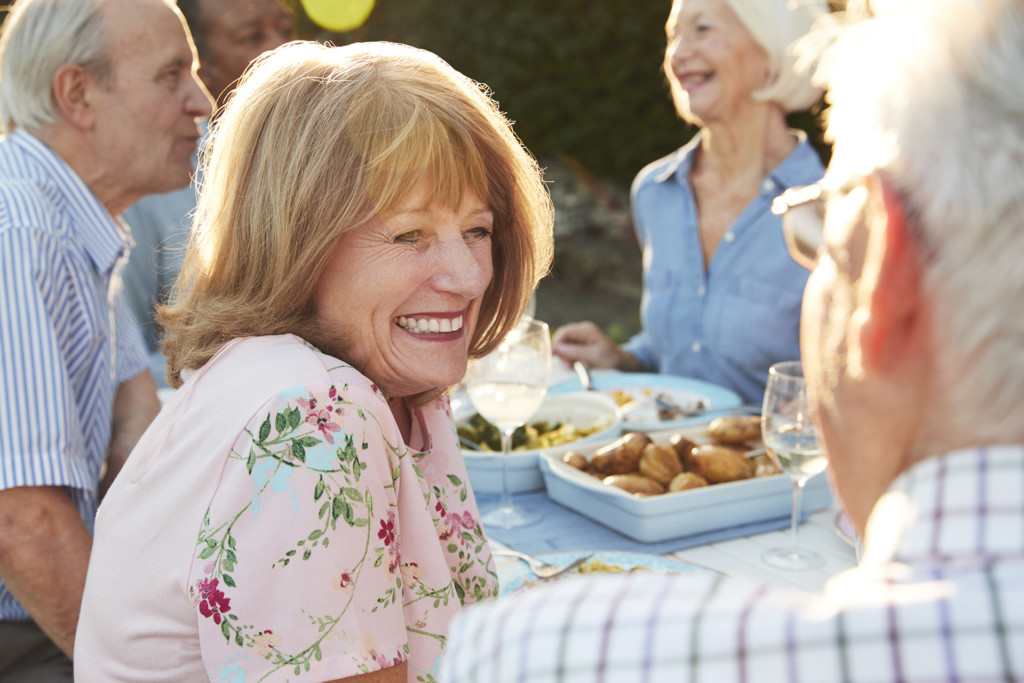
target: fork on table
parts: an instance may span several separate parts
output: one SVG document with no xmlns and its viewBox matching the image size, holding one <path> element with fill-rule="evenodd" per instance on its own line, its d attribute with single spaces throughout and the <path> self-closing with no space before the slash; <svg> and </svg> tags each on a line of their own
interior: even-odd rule
<svg viewBox="0 0 1024 683">
<path fill-rule="evenodd" d="M 524 561 L 529 565 L 532 572 L 538 577 L 542 579 L 550 579 L 570 571 L 577 568 L 593 556 L 593 552 L 580 557 L 564 567 L 550 564 L 532 556 L 512 550 L 493 550 L 492 554 L 496 556 L 504 556 L 513 557 Z"/>
</svg>

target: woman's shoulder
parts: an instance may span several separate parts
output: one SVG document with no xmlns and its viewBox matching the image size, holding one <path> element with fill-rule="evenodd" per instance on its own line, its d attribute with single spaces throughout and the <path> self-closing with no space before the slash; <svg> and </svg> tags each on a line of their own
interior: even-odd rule
<svg viewBox="0 0 1024 683">
<path fill-rule="evenodd" d="M 786 159 L 779 165 L 774 174 L 780 178 L 786 187 L 790 187 L 811 184 L 821 179 L 825 172 L 825 166 L 818 152 L 803 131 L 793 131 L 797 138 L 797 143 Z"/>
<path fill-rule="evenodd" d="M 385 402 L 379 391 L 367 377 L 350 365 L 321 351 L 296 335 L 284 334 L 243 338 L 232 341 L 199 372 L 210 376 L 206 386 L 235 387 L 233 393 L 261 402 L 276 395 L 293 392 L 296 387 L 326 388 L 333 386 L 350 394 L 362 396 L 359 400 L 372 404 Z"/>
<path fill-rule="evenodd" d="M 634 197 L 641 188 L 654 184 L 663 182 L 677 175 L 681 172 L 686 176 L 692 163 L 693 152 L 699 143 L 699 135 L 696 135 L 686 144 L 670 153 L 645 165 L 635 177 L 631 189 Z"/>
</svg>

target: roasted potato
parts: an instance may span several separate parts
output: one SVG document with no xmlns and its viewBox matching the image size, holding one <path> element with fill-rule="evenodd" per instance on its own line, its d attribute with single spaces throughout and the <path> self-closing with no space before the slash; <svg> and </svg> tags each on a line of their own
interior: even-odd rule
<svg viewBox="0 0 1024 683">
<path fill-rule="evenodd" d="M 623 474 L 636 471 L 644 448 L 652 440 L 647 434 L 632 432 L 621 437 L 615 441 L 597 450 L 591 460 L 591 468 L 600 475 L 606 475 Z"/>
<path fill-rule="evenodd" d="M 708 434 L 714 440 L 723 443 L 739 443 L 759 439 L 761 435 L 761 416 L 724 416 L 712 420 L 708 426 Z"/>
<path fill-rule="evenodd" d="M 668 486 L 668 491 L 673 492 L 686 490 L 694 488 L 704 487 L 708 485 L 707 480 L 700 475 L 693 472 L 682 472 L 671 480 Z"/>
<path fill-rule="evenodd" d="M 604 484 L 616 487 L 633 494 L 640 495 L 657 495 L 665 492 L 665 487 L 657 481 L 638 473 L 629 473 L 627 474 L 618 474 L 607 476 L 602 480 Z"/>
<path fill-rule="evenodd" d="M 571 466 L 582 471 L 587 471 L 590 466 L 588 459 L 582 454 L 576 451 L 568 451 L 562 455 L 562 461 Z"/>
<path fill-rule="evenodd" d="M 696 443 L 680 434 L 673 434 L 669 440 L 670 445 L 675 452 L 679 460 L 681 465 L 684 470 L 689 469 L 689 462 L 690 454 L 697 445 Z"/>
<path fill-rule="evenodd" d="M 762 453 L 750 459 L 753 464 L 755 477 L 770 476 L 780 474 L 781 470 L 767 454 Z"/>
<path fill-rule="evenodd" d="M 668 485 L 674 477 L 682 472 L 683 468 L 673 448 L 650 443 L 644 447 L 638 467 L 640 473 L 664 485 Z"/>
<path fill-rule="evenodd" d="M 725 446 L 714 444 L 703 444 L 693 450 L 690 457 L 690 470 L 702 476 L 710 484 L 714 484 L 750 478 L 754 473 L 754 468 L 751 461 L 744 452 Z"/>
</svg>

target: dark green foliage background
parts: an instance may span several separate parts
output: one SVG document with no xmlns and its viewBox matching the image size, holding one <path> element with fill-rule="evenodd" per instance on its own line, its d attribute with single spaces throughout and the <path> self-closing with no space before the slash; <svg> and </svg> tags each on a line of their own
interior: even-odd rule
<svg viewBox="0 0 1024 683">
<path fill-rule="evenodd" d="M 299 18 L 303 37 L 329 40 L 337 44 L 363 40 L 388 40 L 406 43 L 433 51 L 468 76 L 489 86 L 525 144 L 540 159 L 572 158 L 595 176 L 627 184 L 642 166 L 680 146 L 694 131 L 675 116 L 661 64 L 665 42 L 664 26 L 671 0 L 402 0 L 379 0 L 365 26 L 344 34 L 321 35 L 305 18 Z"/>
</svg>

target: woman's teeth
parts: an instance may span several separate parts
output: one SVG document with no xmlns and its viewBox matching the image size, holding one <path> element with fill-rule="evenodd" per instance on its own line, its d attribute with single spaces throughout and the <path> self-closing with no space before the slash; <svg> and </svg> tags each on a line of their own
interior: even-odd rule
<svg viewBox="0 0 1024 683">
<path fill-rule="evenodd" d="M 463 320 L 462 315 L 452 319 L 444 318 L 440 319 L 432 318 L 422 318 L 418 319 L 410 317 L 401 316 L 396 321 L 399 326 L 409 331 L 417 334 L 430 333 L 445 333 L 457 331 L 461 329 L 463 325 Z"/>
</svg>

